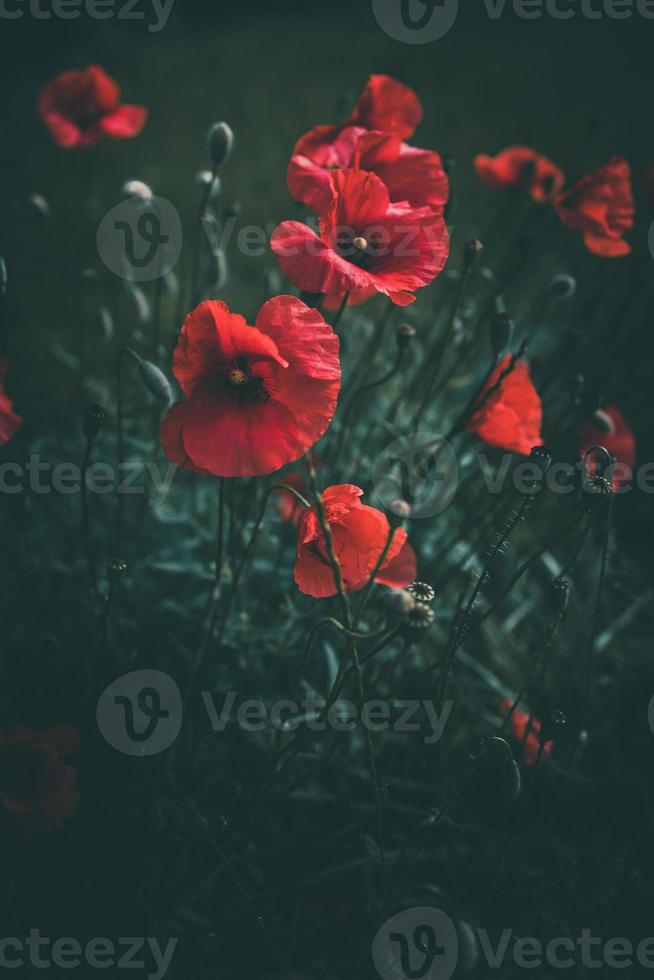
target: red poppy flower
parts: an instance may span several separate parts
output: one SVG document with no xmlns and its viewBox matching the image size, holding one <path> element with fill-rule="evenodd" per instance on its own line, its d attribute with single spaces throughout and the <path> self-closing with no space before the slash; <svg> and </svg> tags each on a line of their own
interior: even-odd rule
<svg viewBox="0 0 654 980">
<path fill-rule="evenodd" d="M 320 237 L 302 222 L 288 221 L 280 224 L 273 233 L 271 245 L 283 273 L 300 289 L 314 293 L 343 295 L 349 291 L 359 301 L 378 292 L 389 296 L 393 303 L 404 306 L 414 302 L 413 290 L 428 284 L 440 273 L 448 257 L 449 240 L 443 217 L 428 208 L 411 208 L 408 204 L 391 205 L 389 192 L 381 179 L 374 174 L 357 170 L 338 170 L 330 176 L 331 202 L 319 219 Z"/>
<path fill-rule="evenodd" d="M 522 761 L 527 765 L 534 765 L 538 758 L 540 743 L 541 722 L 534 717 L 529 725 L 529 713 L 516 708 L 511 717 L 510 722 L 513 737 L 522 747 Z M 549 755 L 554 747 L 554 740 L 549 740 L 544 743 L 542 757 Z M 503 716 L 508 713 L 512 705 L 511 700 L 503 700 L 500 706 L 500 712 Z"/>
<path fill-rule="evenodd" d="M 2 384 L 8 368 L 8 361 L 4 358 L 0 357 L 0 445 L 7 443 L 21 426 L 23 419 L 13 412 L 13 407 L 11 399 L 7 395 Z"/>
<path fill-rule="evenodd" d="M 615 458 L 616 463 L 628 468 L 628 474 L 618 466 L 613 474 L 612 481 L 614 491 L 630 480 L 636 459 L 636 447 L 633 432 L 619 410 L 614 405 L 606 405 L 596 413 L 593 423 L 583 427 L 580 433 L 579 451 L 582 456 L 593 446 L 602 446 Z M 597 462 L 592 459 L 589 461 L 592 476 L 596 472 Z"/>
<path fill-rule="evenodd" d="M 0 803 L 3 821 L 12 829 L 22 833 L 29 834 L 57 829 L 75 813 L 79 800 L 75 768 L 63 762 L 61 758 L 78 752 L 78 732 L 67 726 L 60 726 L 38 733 L 19 727 L 14 727 L 6 734 L 0 731 Z"/>
<path fill-rule="evenodd" d="M 313 160 L 322 148 L 328 149 L 339 137 L 345 128 L 358 127 L 363 130 L 373 130 L 395 134 L 401 139 L 406 139 L 412 136 L 422 117 L 422 108 L 419 99 L 413 90 L 386 75 L 371 75 L 369 80 L 353 111 L 345 122 L 339 125 L 322 125 L 314 128 L 300 138 L 293 151 L 293 155 L 301 155 Z"/>
<path fill-rule="evenodd" d="M 629 163 L 621 157 L 614 157 L 608 163 L 592 173 L 585 176 L 576 184 L 558 197 L 555 204 L 560 220 L 569 228 L 583 232 L 585 245 L 592 253 L 604 257 L 621 257 L 632 251 L 629 245 L 622 237 L 634 227 L 634 204 Z"/>
<path fill-rule="evenodd" d="M 407 202 L 414 207 L 426 206 L 440 212 L 448 201 L 449 183 L 438 153 L 409 146 L 396 134 L 373 131 L 354 126 L 343 129 L 332 143 L 307 148 L 306 153 L 294 153 L 289 164 L 287 179 L 291 196 L 321 213 L 331 202 L 330 176 L 334 169 L 359 169 L 374 172 L 383 180 L 389 191 L 391 202 Z"/>
<path fill-rule="evenodd" d="M 366 585 L 386 546 L 390 532 L 390 523 L 382 512 L 361 503 L 362 489 L 352 485 L 337 485 L 326 489 L 322 495 L 326 519 L 331 531 L 335 554 L 340 566 L 344 586 L 347 591 L 356 591 Z M 298 528 L 298 538 L 294 576 L 296 584 L 303 593 L 319 598 L 331 596 L 337 592 L 333 574 L 315 506 L 303 511 Z M 403 529 L 397 527 L 381 570 L 377 575 L 375 581 L 393 588 L 403 588 L 416 579 L 416 558 Z"/>
<path fill-rule="evenodd" d="M 324 434 L 334 414 L 340 385 L 339 339 L 320 314 L 292 296 L 279 296 L 263 304 L 253 328 L 240 315 L 231 313 L 222 301 L 204 301 L 186 317 L 174 355 L 173 370 L 186 398 L 171 407 L 161 425 L 161 442 L 168 459 L 188 469 L 228 477 L 256 476 L 270 473 L 298 459 Z"/>
<path fill-rule="evenodd" d="M 535 446 L 544 444 L 541 435 L 542 413 L 542 402 L 532 382 L 527 361 L 519 360 L 498 387 L 473 415 L 467 425 L 468 430 L 488 444 L 508 451 L 528 455 Z M 482 402 L 487 392 L 494 388 L 510 364 L 511 356 L 507 355 L 493 371 L 479 397 L 478 404 Z"/>
<path fill-rule="evenodd" d="M 518 146 L 507 148 L 494 157 L 482 154 L 476 156 L 474 160 L 475 168 L 480 179 L 490 188 L 525 190 L 537 203 L 547 202 L 562 190 L 565 180 L 564 172 L 546 157 L 527 147 Z"/>
<path fill-rule="evenodd" d="M 106 138 L 123 139 L 135 136 L 143 129 L 147 116 L 147 109 L 140 105 L 120 105 L 120 90 L 116 82 L 107 75 L 101 67 L 91 65 L 82 70 L 65 71 L 44 85 L 38 99 L 38 111 L 57 145 L 64 148 L 89 147 Z"/>
</svg>

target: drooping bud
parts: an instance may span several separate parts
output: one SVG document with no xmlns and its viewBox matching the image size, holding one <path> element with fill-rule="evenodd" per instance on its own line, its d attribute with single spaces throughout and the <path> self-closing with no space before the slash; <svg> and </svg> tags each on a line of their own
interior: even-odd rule
<svg viewBox="0 0 654 980">
<path fill-rule="evenodd" d="M 138 366 L 139 374 L 144 385 L 150 394 L 157 400 L 165 405 L 169 405 L 172 401 L 172 391 L 170 383 L 168 379 L 162 371 L 154 364 L 148 360 L 139 359 Z"/>
<path fill-rule="evenodd" d="M 505 312 L 496 315 L 491 319 L 490 330 L 490 335 L 492 350 L 497 359 L 506 351 L 510 348 L 513 336 L 514 328 L 514 323 L 510 316 Z"/>
<path fill-rule="evenodd" d="M 215 171 L 228 159 L 232 151 L 234 142 L 234 136 L 231 127 L 225 122 L 219 122 L 212 125 L 209 130 L 207 137 L 207 141 L 209 157 Z"/>
<path fill-rule="evenodd" d="M 531 462 L 536 464 L 540 471 L 540 474 L 537 480 L 542 480 L 545 476 L 552 462 L 552 455 L 546 447 L 541 445 L 533 447 L 529 457 Z"/>
<path fill-rule="evenodd" d="M 473 239 L 466 242 L 464 246 L 464 269 L 471 269 L 476 266 L 483 251 L 483 244 L 477 239 Z"/>
<path fill-rule="evenodd" d="M 404 322 L 399 325 L 396 332 L 396 342 L 399 350 L 404 351 L 411 347 L 417 334 L 416 328 L 408 323 Z"/>
<path fill-rule="evenodd" d="M 392 513 L 402 521 L 406 520 L 411 516 L 412 510 L 410 503 L 402 498 L 396 498 L 389 503 L 388 508 Z"/>
<path fill-rule="evenodd" d="M 153 193 L 150 187 L 144 182 L 140 180 L 130 180 L 124 183 L 121 192 L 121 197 L 125 200 L 133 200 L 139 203 L 145 204 L 152 201 Z"/>
<path fill-rule="evenodd" d="M 90 442 L 96 438 L 102 427 L 105 417 L 105 410 L 101 405 L 94 403 L 87 408 L 83 420 L 83 431 L 86 439 Z"/>
</svg>

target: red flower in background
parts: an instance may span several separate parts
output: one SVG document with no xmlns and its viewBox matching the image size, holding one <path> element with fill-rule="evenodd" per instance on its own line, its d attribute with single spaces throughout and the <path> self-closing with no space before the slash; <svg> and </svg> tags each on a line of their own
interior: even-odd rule
<svg viewBox="0 0 654 980">
<path fill-rule="evenodd" d="M 185 468 L 226 477 L 256 476 L 271 473 L 298 459 L 324 434 L 334 414 L 340 385 L 339 340 L 318 312 L 292 296 L 278 296 L 262 306 L 254 328 L 219 300 L 201 303 L 185 320 L 174 355 L 173 371 L 186 397 L 171 408 L 162 423 L 160 437 L 167 458 Z"/>
<path fill-rule="evenodd" d="M 406 139 L 412 136 L 422 117 L 422 108 L 419 99 L 413 90 L 385 75 L 371 75 L 365 89 L 348 119 L 340 125 L 325 125 L 317 126 L 301 137 L 294 148 L 293 155 L 302 155 L 313 161 L 322 150 L 328 150 L 346 128 L 357 127 L 362 130 L 373 130 L 395 134 L 401 139 Z"/>
<path fill-rule="evenodd" d="M 406 202 L 415 207 L 427 206 L 437 211 L 442 210 L 447 202 L 449 193 L 449 182 L 438 153 L 409 146 L 396 134 L 373 131 L 354 126 L 343 128 L 333 142 L 306 148 L 306 153 L 294 152 L 289 165 L 287 177 L 289 189 L 293 198 L 321 213 L 331 202 L 330 176 L 334 169 L 360 169 L 376 173 L 388 187 L 391 202 Z"/>
<path fill-rule="evenodd" d="M 466 428 L 487 444 L 512 452 L 528 455 L 535 446 L 544 444 L 541 437 L 542 411 L 542 402 L 532 382 L 527 361 L 517 360 L 513 369 L 499 384 L 500 379 L 511 363 L 511 356 L 507 355 L 494 369 L 479 397 L 479 403 L 499 383 L 496 389 L 473 415 Z"/>
<path fill-rule="evenodd" d="M 78 752 L 79 740 L 77 731 L 67 726 L 60 726 L 38 733 L 19 727 L 14 727 L 6 734 L 0 731 L 0 802 L 4 822 L 13 830 L 26 834 L 30 834 L 57 829 L 75 813 L 79 800 L 75 768 L 62 762 L 62 758 Z"/>
<path fill-rule="evenodd" d="M 65 71 L 46 83 L 39 94 L 38 111 L 57 145 L 64 148 L 89 147 L 106 138 L 123 139 L 135 136 L 143 129 L 147 116 L 147 109 L 140 105 L 120 105 L 120 90 L 116 82 L 107 75 L 101 67 L 91 65 L 82 70 Z"/>
<path fill-rule="evenodd" d="M 273 233 L 271 245 L 284 275 L 299 288 L 308 292 L 340 297 L 349 292 L 351 302 L 361 302 L 378 292 L 387 295 L 396 305 L 405 306 L 415 301 L 414 290 L 428 284 L 440 273 L 448 257 L 449 240 L 443 217 L 428 208 L 412 208 L 408 205 L 391 205 L 389 192 L 381 179 L 374 174 L 356 170 L 338 170 L 330 176 L 331 202 L 319 219 L 320 237 L 302 222 L 288 221 L 280 224 Z"/>
<path fill-rule="evenodd" d="M 517 708 L 511 716 L 510 722 L 513 738 L 523 746 L 522 753 L 522 761 L 527 765 L 534 765 L 538 757 L 540 742 L 541 722 L 535 718 L 531 718 L 531 726 L 529 722 L 530 714 Z M 512 705 L 511 700 L 503 700 L 500 706 L 500 712 L 503 716 L 508 713 Z M 542 757 L 549 755 L 554 747 L 554 743 L 551 739 L 544 743 Z"/>
<path fill-rule="evenodd" d="M 6 358 L 0 357 L 0 445 L 7 443 L 21 426 L 23 419 L 13 412 L 13 404 L 11 400 L 7 395 L 2 384 L 8 368 L 8 363 Z"/>
<path fill-rule="evenodd" d="M 583 427 L 580 433 L 579 451 L 582 456 L 593 446 L 602 446 L 615 458 L 616 462 L 629 468 L 630 473 L 621 473 L 618 467 L 611 478 L 614 491 L 630 479 L 636 460 L 636 447 L 633 432 L 619 410 L 614 405 L 607 405 L 596 413 L 593 423 Z M 592 476 L 597 472 L 597 461 L 591 458 L 588 464 Z"/>
<path fill-rule="evenodd" d="M 475 156 L 474 165 L 480 180 L 491 188 L 525 190 L 537 203 L 548 202 L 562 190 L 565 180 L 564 172 L 546 157 L 527 147 L 518 146 L 507 148 L 494 157 L 482 154 Z"/>
<path fill-rule="evenodd" d="M 583 177 L 579 182 L 558 197 L 555 204 L 560 219 L 567 227 L 584 233 L 584 241 L 590 252 L 603 257 L 618 257 L 626 255 L 632 250 L 622 237 L 634 227 L 634 203 L 629 163 L 621 157 L 614 157 L 608 163 L 592 173 Z"/>
<path fill-rule="evenodd" d="M 345 590 L 354 592 L 366 585 L 386 546 L 390 532 L 390 523 L 380 510 L 361 504 L 362 489 L 352 485 L 337 485 L 326 489 L 322 495 L 326 519 L 331 531 L 335 554 L 340 566 Z M 315 506 L 303 511 L 299 524 L 294 580 L 303 593 L 319 598 L 333 596 L 337 591 L 331 566 Z M 386 558 L 374 581 L 395 588 L 403 588 L 416 579 L 416 558 L 403 529 L 396 528 Z"/>
</svg>

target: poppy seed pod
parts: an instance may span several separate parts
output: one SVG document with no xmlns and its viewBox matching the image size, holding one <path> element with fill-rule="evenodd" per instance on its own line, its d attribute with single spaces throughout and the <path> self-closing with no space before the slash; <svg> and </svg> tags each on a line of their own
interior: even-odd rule
<svg viewBox="0 0 654 980">
<path fill-rule="evenodd" d="M 416 581 L 407 587 L 407 591 L 414 597 L 417 602 L 425 603 L 429 604 L 434 601 L 436 594 L 434 589 L 430 584 L 418 581 Z"/>
<path fill-rule="evenodd" d="M 107 565 L 107 576 L 110 587 L 115 587 L 123 576 L 127 569 L 127 565 L 125 561 L 121 559 L 111 559 Z"/>
<path fill-rule="evenodd" d="M 575 295 L 577 286 L 576 281 L 572 276 L 565 274 L 559 274 L 553 278 L 549 286 L 549 292 L 554 296 L 561 299 L 570 299 Z"/>
<path fill-rule="evenodd" d="M 168 379 L 165 375 L 156 365 L 149 361 L 138 359 L 138 368 L 139 374 L 144 385 L 151 395 L 157 400 L 167 406 L 172 402 L 172 392 L 171 385 Z"/>
<path fill-rule="evenodd" d="M 543 720 L 540 735 L 541 743 L 549 742 L 561 737 L 567 724 L 567 715 L 560 709 L 555 709 Z"/>
<path fill-rule="evenodd" d="M 558 618 L 563 616 L 569 602 L 570 588 L 570 583 L 564 579 L 555 579 L 551 587 L 551 597 L 553 613 Z"/>
<path fill-rule="evenodd" d="M 212 125 L 207 136 L 207 142 L 210 160 L 215 171 L 228 159 L 232 151 L 234 142 L 234 136 L 231 127 L 225 122 L 220 122 Z"/>
<path fill-rule="evenodd" d="M 503 312 L 498 314 L 492 318 L 490 326 L 490 336 L 492 349 L 495 356 L 500 357 L 510 346 L 512 341 L 514 329 L 514 324 L 511 318 L 507 313 Z"/>
<path fill-rule="evenodd" d="M 105 412 L 102 406 L 94 403 L 88 407 L 84 415 L 83 424 L 83 429 L 85 437 L 89 442 L 93 441 L 99 433 L 102 427 L 105 417 Z"/>
<path fill-rule="evenodd" d="M 150 187 L 144 182 L 140 180 L 128 180 L 123 186 L 121 190 L 121 197 L 126 200 L 132 200 L 143 203 L 149 203 L 153 197 L 153 193 Z"/>
<path fill-rule="evenodd" d="M 398 326 L 396 334 L 396 340 L 397 346 L 400 351 L 404 351 L 411 347 L 415 339 L 417 332 L 415 327 L 407 323 L 403 323 Z"/>
<path fill-rule="evenodd" d="M 406 621 L 403 626 L 402 635 L 408 640 L 415 642 L 420 641 L 434 623 L 435 615 L 430 606 L 425 603 L 414 601 L 414 606 L 407 612 Z"/>
<path fill-rule="evenodd" d="M 483 250 L 483 244 L 477 239 L 473 239 L 465 243 L 464 248 L 464 268 L 469 269 L 474 268 L 478 262 Z"/>
</svg>

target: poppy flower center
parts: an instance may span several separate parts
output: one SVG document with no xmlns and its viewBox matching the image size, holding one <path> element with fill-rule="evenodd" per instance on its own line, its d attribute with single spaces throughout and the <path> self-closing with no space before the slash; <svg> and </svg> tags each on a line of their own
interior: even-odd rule
<svg viewBox="0 0 654 980">
<path fill-rule="evenodd" d="M 246 357 L 240 355 L 227 365 L 217 379 L 220 387 L 227 390 L 228 394 L 239 404 L 255 404 L 268 400 L 270 396 L 265 387 L 263 378 L 251 372 L 249 364 Z"/>
<path fill-rule="evenodd" d="M 336 245 L 338 252 L 351 263 L 361 268 L 366 269 L 370 268 L 374 259 L 370 240 L 362 235 L 356 234 L 352 229 L 338 234 Z"/>
</svg>

